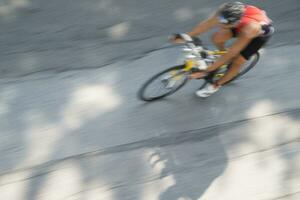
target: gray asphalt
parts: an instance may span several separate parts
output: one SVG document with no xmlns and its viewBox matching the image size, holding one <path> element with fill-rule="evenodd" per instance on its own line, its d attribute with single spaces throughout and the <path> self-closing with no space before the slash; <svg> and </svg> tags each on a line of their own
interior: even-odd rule
<svg viewBox="0 0 300 200">
<path fill-rule="evenodd" d="M 136 92 L 144 81 L 157 72 L 182 61 L 180 46 L 167 44 L 167 38 L 171 33 L 188 31 L 223 1 L 141 1 L 127 0 L 119 1 L 109 0 L 73 1 L 12 0 L 0 3 L 1 26 L 0 35 L 0 73 L 0 195 L 3 199 L 22 200 L 66 199 L 141 200 L 229 200 L 242 199 L 251 200 L 300 199 L 300 150 L 299 145 L 300 131 L 299 70 L 297 53 L 300 48 L 299 25 L 300 16 L 299 11 L 300 3 L 296 0 L 264 2 L 258 1 L 246 1 L 265 8 L 273 20 L 277 32 L 265 49 L 258 65 L 244 77 L 223 88 L 208 99 L 197 99 L 194 94 L 200 83 L 194 80 L 177 93 L 161 101 L 147 104 L 137 99 Z M 202 37 L 209 47 L 209 34 Z"/>
</svg>

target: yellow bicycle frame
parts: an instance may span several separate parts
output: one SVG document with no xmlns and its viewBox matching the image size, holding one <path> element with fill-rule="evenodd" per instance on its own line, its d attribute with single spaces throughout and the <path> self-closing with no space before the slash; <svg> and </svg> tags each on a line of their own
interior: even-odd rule
<svg viewBox="0 0 300 200">
<path fill-rule="evenodd" d="M 185 66 L 183 70 L 186 72 L 190 71 L 193 67 L 195 65 L 195 61 L 191 59 L 189 59 L 185 61 Z"/>
<path fill-rule="evenodd" d="M 216 50 L 214 51 L 206 51 L 211 55 L 223 55 L 227 53 L 227 51 L 224 51 Z"/>
<path fill-rule="evenodd" d="M 185 62 L 185 65 L 183 70 L 187 72 L 191 70 L 195 64 L 195 60 L 191 59 L 187 59 Z M 227 53 L 227 51 L 222 51 L 217 50 L 213 51 L 207 51 L 208 54 L 213 55 L 223 55 Z"/>
</svg>

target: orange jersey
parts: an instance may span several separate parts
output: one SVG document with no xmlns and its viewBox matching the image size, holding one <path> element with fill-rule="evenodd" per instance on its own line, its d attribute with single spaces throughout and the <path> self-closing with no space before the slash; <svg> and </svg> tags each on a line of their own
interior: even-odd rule
<svg viewBox="0 0 300 200">
<path fill-rule="evenodd" d="M 258 8 L 254 6 L 248 5 L 247 4 L 243 15 L 239 23 L 236 28 L 238 34 L 244 26 L 252 22 L 258 23 L 262 25 L 266 25 L 271 23 L 272 21 L 269 19 L 264 10 Z"/>
</svg>

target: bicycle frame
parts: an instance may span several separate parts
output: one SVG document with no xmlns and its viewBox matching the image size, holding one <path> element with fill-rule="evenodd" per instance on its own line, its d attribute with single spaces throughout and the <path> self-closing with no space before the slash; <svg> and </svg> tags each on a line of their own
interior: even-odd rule
<svg viewBox="0 0 300 200">
<path fill-rule="evenodd" d="M 188 53 L 185 57 L 184 67 L 183 70 L 184 72 L 188 72 L 192 70 L 196 65 L 197 67 L 198 62 L 203 61 L 208 58 L 205 58 L 201 55 L 204 54 L 208 56 L 209 58 L 209 60 L 213 61 L 217 59 L 217 57 L 223 55 L 227 53 L 227 51 L 223 51 L 215 50 L 213 51 L 205 49 L 201 46 L 195 46 L 197 45 L 193 43 L 193 40 L 189 35 L 185 34 L 181 34 L 181 38 L 186 41 L 183 51 Z"/>
<path fill-rule="evenodd" d="M 194 57 L 196 58 L 194 58 L 187 58 L 185 59 L 183 71 L 187 72 L 192 70 L 192 68 L 196 67 L 194 66 L 198 66 L 197 65 L 200 60 L 204 60 L 206 59 L 201 57 L 199 58 Z M 220 56 L 225 54 L 227 53 L 226 51 L 222 51 L 216 50 L 215 51 L 205 50 L 206 53 L 211 56 L 213 56 L 215 57 L 210 60 L 215 60 L 216 58 L 216 56 Z M 190 57 L 192 56 L 187 56 Z"/>
</svg>

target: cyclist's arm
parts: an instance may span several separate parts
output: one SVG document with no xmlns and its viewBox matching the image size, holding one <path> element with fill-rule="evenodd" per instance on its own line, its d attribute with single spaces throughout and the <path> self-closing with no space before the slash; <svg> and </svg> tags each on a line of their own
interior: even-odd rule
<svg viewBox="0 0 300 200">
<path fill-rule="evenodd" d="M 198 24 L 191 32 L 187 33 L 189 35 L 192 37 L 199 35 L 206 32 L 212 28 L 218 25 L 219 21 L 217 15 L 218 14 L 215 14 L 213 15 L 207 19 Z"/>
<path fill-rule="evenodd" d="M 235 57 L 250 43 L 252 39 L 256 37 L 260 34 L 261 28 L 259 24 L 254 24 L 254 23 L 246 26 L 242 29 L 237 39 L 232 46 L 228 49 L 226 54 L 224 55 L 214 63 L 210 66 L 208 68 L 206 71 L 209 72 L 213 71 L 217 69 L 223 65 L 229 62 Z"/>
</svg>

